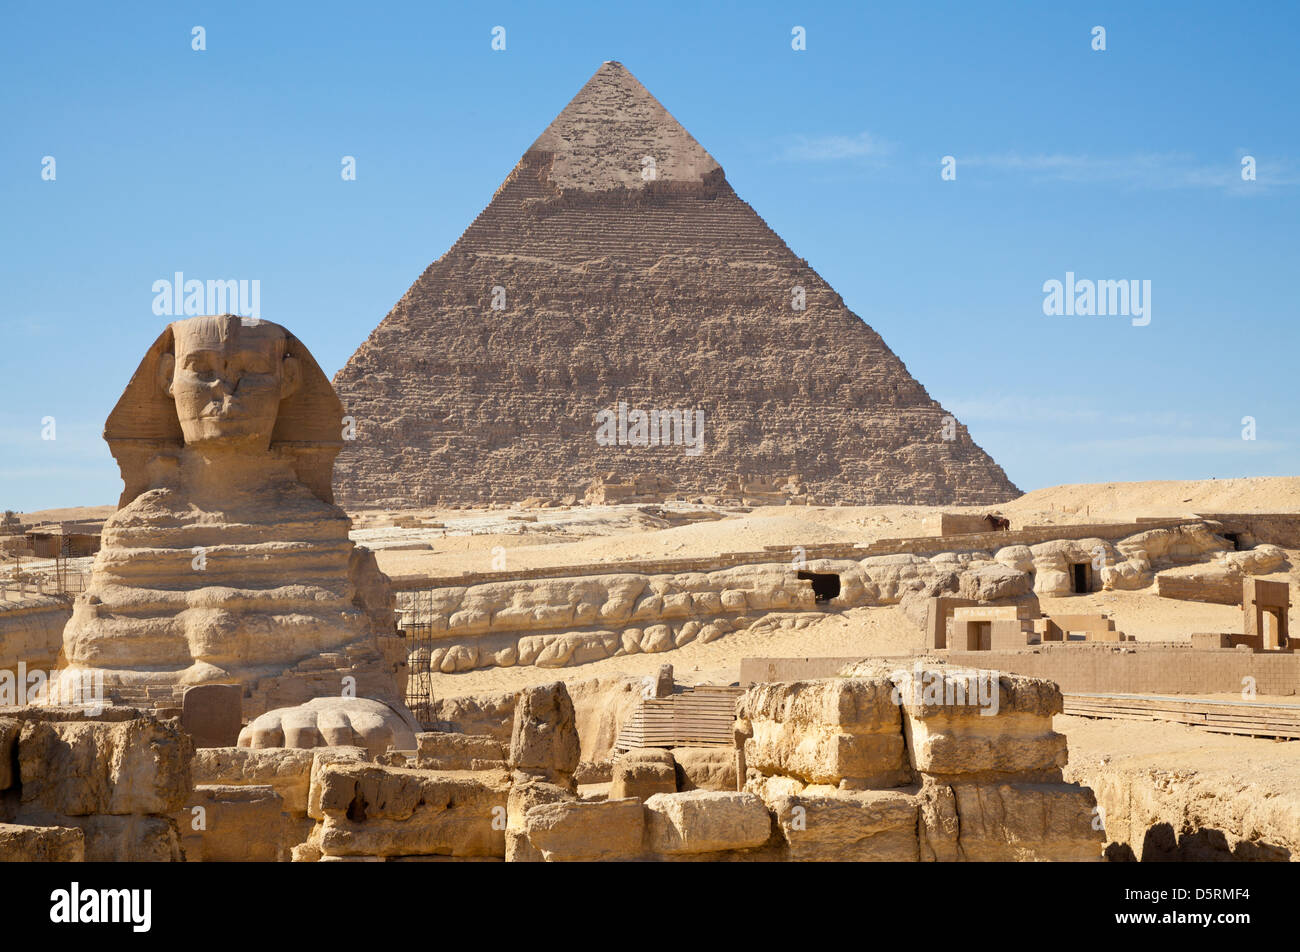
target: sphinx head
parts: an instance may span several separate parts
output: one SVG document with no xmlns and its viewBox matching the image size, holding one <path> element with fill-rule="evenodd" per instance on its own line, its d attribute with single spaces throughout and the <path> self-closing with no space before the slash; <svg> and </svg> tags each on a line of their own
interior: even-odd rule
<svg viewBox="0 0 1300 952">
<path fill-rule="evenodd" d="M 158 461 L 177 457 L 186 446 L 205 452 L 266 453 L 289 460 L 299 480 L 324 502 L 332 502 L 332 464 L 341 446 L 343 409 L 331 385 L 302 341 L 279 324 L 229 315 L 190 318 L 169 324 L 150 346 L 105 423 L 104 437 L 119 465 L 125 487 L 118 505 L 125 506 L 146 490 L 167 482 L 169 469 Z"/>
<path fill-rule="evenodd" d="M 162 354 L 158 364 L 158 385 L 175 403 L 176 414 L 186 444 L 211 448 L 226 445 L 265 451 L 270 443 L 281 401 L 293 394 L 300 384 L 301 370 L 298 359 L 288 353 L 286 332 L 279 325 L 231 315 L 197 317 L 172 323 L 173 350 Z"/>
</svg>

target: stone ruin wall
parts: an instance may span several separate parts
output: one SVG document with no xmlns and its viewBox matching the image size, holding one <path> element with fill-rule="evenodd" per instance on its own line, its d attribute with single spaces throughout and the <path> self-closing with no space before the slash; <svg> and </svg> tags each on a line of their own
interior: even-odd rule
<svg viewBox="0 0 1300 952">
<path fill-rule="evenodd" d="M 896 681 L 876 673 L 867 677 L 757 686 L 738 701 L 737 735 L 747 768 L 738 785 L 737 748 L 632 751 L 609 758 L 607 726 L 585 719 L 562 682 L 526 689 L 506 697 L 446 699 L 439 712 L 473 733 L 442 731 L 417 734 L 417 750 L 369 756 L 363 748 L 194 748 L 173 722 L 119 709 L 96 719 L 65 709 L 0 711 L 0 750 L 18 769 L 0 776 L 0 859 L 156 861 L 614 860 L 673 861 L 1098 859 L 1102 835 L 1092 827 L 1094 800 L 1087 788 L 1062 782 L 1066 740 L 1050 730 L 1061 697 L 1053 685 L 1003 676 L 998 681 L 1000 713 L 987 718 L 971 707 L 935 712 L 908 699 L 891 700 Z M 606 759 L 610 794 L 578 795 L 586 728 L 596 732 L 585 747 Z M 601 692 L 626 691 L 623 685 L 575 686 L 590 708 Z"/>
<path fill-rule="evenodd" d="M 912 554 L 876 555 L 858 560 L 838 558 L 811 559 L 801 567 L 775 560 L 708 571 L 653 574 L 635 572 L 497 581 L 397 594 L 404 625 L 425 624 L 431 641 L 411 663 L 411 670 L 451 673 L 495 666 L 529 665 L 561 667 L 622 655 L 668 651 L 695 641 L 708 643 L 777 613 L 790 625 L 808 624 L 798 616 L 819 610 L 810 581 L 797 578 L 798 571 L 838 575 L 841 594 L 823 604 L 827 609 L 899 605 L 920 627 L 926 598 L 949 593 L 981 603 L 1036 602 L 1037 597 L 1071 593 L 1070 564 L 1103 560 L 1095 587 L 1104 590 L 1142 589 L 1182 566 L 1195 565 L 1239 588 L 1242 576 L 1271 572 L 1287 564 L 1284 551 L 1267 543 L 1239 553 L 1208 524 L 1194 522 L 1140 531 L 1114 542 L 1098 537 L 1050 540 L 1033 545 L 1014 544 L 990 551 L 941 552 L 928 558 Z"/>
<path fill-rule="evenodd" d="M 643 861 L 896 861 L 1089 860 L 1105 858 L 1284 860 L 1300 853 L 1294 796 L 1260 800 L 1202 778 L 1153 769 L 1110 769 L 1103 763 L 1069 763 L 1066 738 L 1052 729 L 1062 694 L 1048 681 L 997 673 L 998 714 L 985 717 L 978 706 L 927 702 L 911 689 L 908 670 L 887 672 L 876 661 L 845 672 L 847 677 L 755 685 L 737 702 L 736 747 L 612 751 L 612 738 L 632 705 L 617 702 L 641 696 L 633 681 L 555 684 L 500 695 L 439 699 L 437 730 L 417 735 L 417 750 L 370 755 L 361 747 L 195 749 L 177 722 L 119 708 L 93 718 L 75 709 L 0 708 L 0 861 L 502 861 L 636 860 Z M 969 684 L 962 669 L 933 665 L 943 684 Z M 607 781 L 604 795 L 576 785 Z"/>
</svg>

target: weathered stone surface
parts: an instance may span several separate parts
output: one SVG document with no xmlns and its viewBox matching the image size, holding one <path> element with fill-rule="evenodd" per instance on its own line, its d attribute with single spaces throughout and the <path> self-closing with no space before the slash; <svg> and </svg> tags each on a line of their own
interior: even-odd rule
<svg viewBox="0 0 1300 952">
<path fill-rule="evenodd" d="M 918 801 L 914 795 L 892 791 L 872 791 L 828 796 L 783 796 L 770 803 L 788 850 L 789 859 L 794 861 L 849 862 L 871 861 L 914 862 L 919 858 L 917 829 Z"/>
<path fill-rule="evenodd" d="M 197 749 L 192 764 L 194 785 L 270 785 L 283 800 L 283 809 L 290 814 L 306 814 L 312 768 L 315 758 L 325 751 L 290 748 L 273 748 L 222 747 Z M 358 749 L 357 755 L 365 756 Z"/>
<path fill-rule="evenodd" d="M 791 776 L 805 783 L 838 785 L 842 780 L 861 787 L 888 787 L 905 783 L 911 778 L 904 748 L 899 707 L 892 701 L 893 685 L 884 677 L 871 679 L 842 678 L 800 682 L 755 684 L 737 703 L 737 717 L 748 724 L 751 733 L 744 746 L 747 767 L 762 774 Z"/>
<path fill-rule="evenodd" d="M 324 817 L 319 842 L 324 856 L 364 856 L 439 855 L 504 857 L 509 776 L 505 771 L 441 772 L 386 767 L 370 764 L 325 764 L 321 773 L 320 810 Z"/>
<path fill-rule="evenodd" d="M 563 801 L 532 806 L 524 817 L 524 828 L 530 843 L 547 862 L 624 860 L 633 858 L 641 854 L 645 822 L 641 800 L 633 798 L 599 801 Z"/>
<path fill-rule="evenodd" d="M 526 814 L 535 806 L 578 800 L 576 794 L 568 788 L 545 782 L 523 772 L 516 772 L 511 775 L 511 783 L 507 803 L 506 849 L 505 860 L 509 862 L 545 862 L 542 852 L 530 842 L 526 829 Z"/>
<path fill-rule="evenodd" d="M 17 742 L 21 727 L 20 722 L 15 718 L 0 718 L 0 791 L 7 789 L 14 781 L 13 765 L 14 757 L 14 748 Z"/>
<path fill-rule="evenodd" d="M 609 797 L 615 800 L 629 798 L 644 800 L 656 794 L 677 792 L 677 786 L 674 756 L 667 750 L 656 748 L 640 748 L 627 751 L 614 759 Z"/>
<path fill-rule="evenodd" d="M 1096 800 L 1089 788 L 1063 783 L 1004 783 L 1000 784 L 952 784 L 960 830 L 958 845 L 960 858 L 969 861 L 1100 861 L 1104 836 L 1100 828 L 1094 829 Z"/>
<path fill-rule="evenodd" d="M 756 848 L 767 842 L 772 835 L 771 818 L 761 799 L 753 794 L 704 791 L 691 791 L 682 793 L 654 795 L 645 802 L 646 820 L 646 843 L 649 852 L 664 854 L 703 853 Z"/>
<path fill-rule="evenodd" d="M 71 614 L 71 610 L 66 600 L 57 596 L 29 596 L 20 601 L 0 599 L 0 669 L 14 670 L 20 662 L 25 663 L 29 670 L 38 669 L 48 671 L 57 669 L 64 628 Z M 0 705 L 16 704 L 16 698 L 0 700 Z"/>
<path fill-rule="evenodd" d="M 571 786 L 573 773 L 580 759 L 580 746 L 575 724 L 575 714 L 572 701 L 563 682 L 558 682 L 522 689 L 516 703 L 509 753 L 509 764 L 512 769 L 525 771 L 564 786 Z"/>
<path fill-rule="evenodd" d="M 496 694 L 458 697 L 436 697 L 431 703 L 431 719 L 436 730 L 473 735 L 487 735 L 506 745 L 510 742 L 518 693 L 512 691 Z"/>
<path fill-rule="evenodd" d="M 56 818 L 58 825 L 79 828 L 83 833 L 85 848 L 84 857 L 86 862 L 179 862 L 184 858 L 176 824 L 172 817 L 149 815 L 97 815 L 62 817 Z"/>
<path fill-rule="evenodd" d="M 329 765 L 341 763 L 347 764 L 364 763 L 368 761 L 368 753 L 361 747 L 329 747 L 316 749 L 311 752 L 313 756 L 311 767 L 307 806 L 307 816 L 315 820 L 324 820 L 324 815 L 321 810 L 321 799 L 323 788 L 324 771 Z"/>
<path fill-rule="evenodd" d="M 1071 764 L 1066 772 L 1067 780 L 1086 784 L 1095 794 L 1099 810 L 1092 824 L 1104 827 L 1108 853 L 1142 862 L 1190 861 L 1195 862 L 1249 861 L 1292 862 L 1300 853 L 1300 795 L 1281 772 L 1270 782 L 1258 783 L 1253 775 L 1266 754 L 1246 764 L 1230 759 L 1219 769 L 1169 769 L 1156 767 L 1133 758 L 1103 756 L 1081 764 Z"/>
<path fill-rule="evenodd" d="M 930 775 L 953 777 L 1008 775 L 1020 780 L 1059 781 L 1067 759 L 1067 739 L 1052 729 L 1052 717 L 1063 709 L 1059 688 L 1052 682 L 1022 676 L 970 671 L 936 666 L 919 671 L 912 669 L 896 672 L 893 678 L 901 702 L 908 741 L 907 752 L 914 770 Z"/>
<path fill-rule="evenodd" d="M 417 747 L 417 766 L 421 769 L 444 770 L 470 770 L 490 767 L 499 769 L 505 767 L 505 751 L 501 743 L 489 735 L 470 735 L 446 732 L 423 732 L 416 735 Z"/>
<path fill-rule="evenodd" d="M 0 823 L 0 862 L 83 862 L 85 850 L 83 831 L 74 827 L 34 826 Z"/>
<path fill-rule="evenodd" d="M 192 686 L 186 690 L 182 700 L 182 725 L 193 737 L 196 748 L 223 747 L 233 746 L 237 743 L 242 724 L 242 687 L 237 684 L 206 684 Z"/>
<path fill-rule="evenodd" d="M 1031 575 L 1004 564 L 994 562 L 961 573 L 959 579 L 958 596 L 973 599 L 983 602 L 1003 600 L 1027 595 L 1032 592 L 1033 580 Z"/>
<path fill-rule="evenodd" d="M 679 747 L 672 750 L 676 773 L 677 789 L 681 791 L 694 790 L 737 791 L 736 752 L 733 748 L 713 747 Z"/>
<path fill-rule="evenodd" d="M 26 721 L 18 739 L 18 761 L 22 790 L 22 813 L 35 815 L 44 813 L 68 816 L 89 816 L 95 814 L 168 814 L 181 808 L 192 786 L 190 764 L 194 749 L 187 733 L 144 716 L 117 722 L 73 721 Z"/>
<path fill-rule="evenodd" d="M 288 842 L 290 829 L 283 799 L 270 785 L 196 785 L 191 802 L 177 818 L 187 862 L 274 862 L 287 860 L 292 844 Z"/>
<path fill-rule="evenodd" d="M 345 697 L 324 697 L 314 699 L 296 707 L 269 711 L 250 722 L 239 734 L 238 746 L 257 748 L 292 747 L 307 749 L 326 746 L 357 746 L 365 748 L 373 757 L 382 754 L 391 746 L 399 750 L 415 750 L 415 720 L 403 706 L 365 698 Z"/>
<path fill-rule="evenodd" d="M 953 440 L 937 439 L 947 415 L 868 326 L 736 196 L 717 163 L 619 63 L 605 63 L 540 137 L 456 245 L 429 267 L 335 377 L 339 393 L 360 425 L 337 465 L 340 498 L 372 505 L 428 505 L 439 498 L 516 500 L 580 486 L 628 462 L 627 448 L 594 440 L 593 408 L 708 408 L 707 433 L 697 456 L 677 445 L 645 446 L 641 465 L 689 492 L 706 492 L 739 472 L 781 481 L 797 471 L 816 497 L 862 503 L 993 503 L 1019 495 L 1005 475 L 958 423 Z M 805 380 L 812 398 L 788 402 L 783 413 L 755 413 L 770 402 L 772 380 Z M 505 288 L 505 310 L 492 310 L 492 288 Z M 492 421 L 502 439 L 484 440 L 482 421 Z M 642 177 L 646 155 L 656 158 L 654 178 Z M 802 289 L 806 308 L 791 309 L 794 288 Z M 456 465 L 428 465 L 435 455 Z"/>
<path fill-rule="evenodd" d="M 147 352 L 106 422 L 104 434 L 126 484 L 118 509 L 105 523 L 90 582 L 76 601 L 62 639 L 68 664 L 51 690 L 59 692 L 89 674 L 102 674 L 107 690 L 138 697 L 160 689 L 214 683 L 239 683 L 249 695 L 246 710 L 252 714 L 339 692 L 342 676 L 353 676 L 359 694 L 398 701 L 395 672 L 379 651 L 374 628 L 375 578 L 360 593 L 352 572 L 366 569 L 348 535 L 350 518 L 332 502 L 332 462 L 342 443 L 342 405 L 303 343 L 278 324 L 228 314 L 188 318 L 169 324 Z"/>
</svg>

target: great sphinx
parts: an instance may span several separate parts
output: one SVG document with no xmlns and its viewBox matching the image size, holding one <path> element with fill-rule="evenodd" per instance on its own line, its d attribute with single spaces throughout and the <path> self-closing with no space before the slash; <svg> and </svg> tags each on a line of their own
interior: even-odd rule
<svg viewBox="0 0 1300 952">
<path fill-rule="evenodd" d="M 400 705 L 394 664 L 381 656 L 379 637 L 392 633 L 391 594 L 370 553 L 349 541 L 350 518 L 332 502 L 332 468 L 342 444 L 343 409 L 328 380 L 301 341 L 278 324 L 223 314 L 171 323 L 150 347 L 107 420 L 104 435 L 125 483 L 117 512 L 106 521 L 90 581 L 64 631 L 62 682 L 102 675 L 107 693 L 129 703 L 152 699 L 161 703 L 190 685 L 239 682 L 245 689 L 245 714 L 351 692 Z"/>
</svg>

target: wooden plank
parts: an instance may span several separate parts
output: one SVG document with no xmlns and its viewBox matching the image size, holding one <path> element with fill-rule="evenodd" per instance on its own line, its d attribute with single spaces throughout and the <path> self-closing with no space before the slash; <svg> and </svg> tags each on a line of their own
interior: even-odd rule
<svg viewBox="0 0 1300 952">
<path fill-rule="evenodd" d="M 1193 726 L 1213 732 L 1246 735 L 1300 738 L 1300 705 L 1268 705 L 1245 702 L 1134 696 L 1130 695 L 1067 695 L 1063 699 L 1063 712 L 1081 716 L 1136 720 L 1159 720 Z"/>
</svg>

